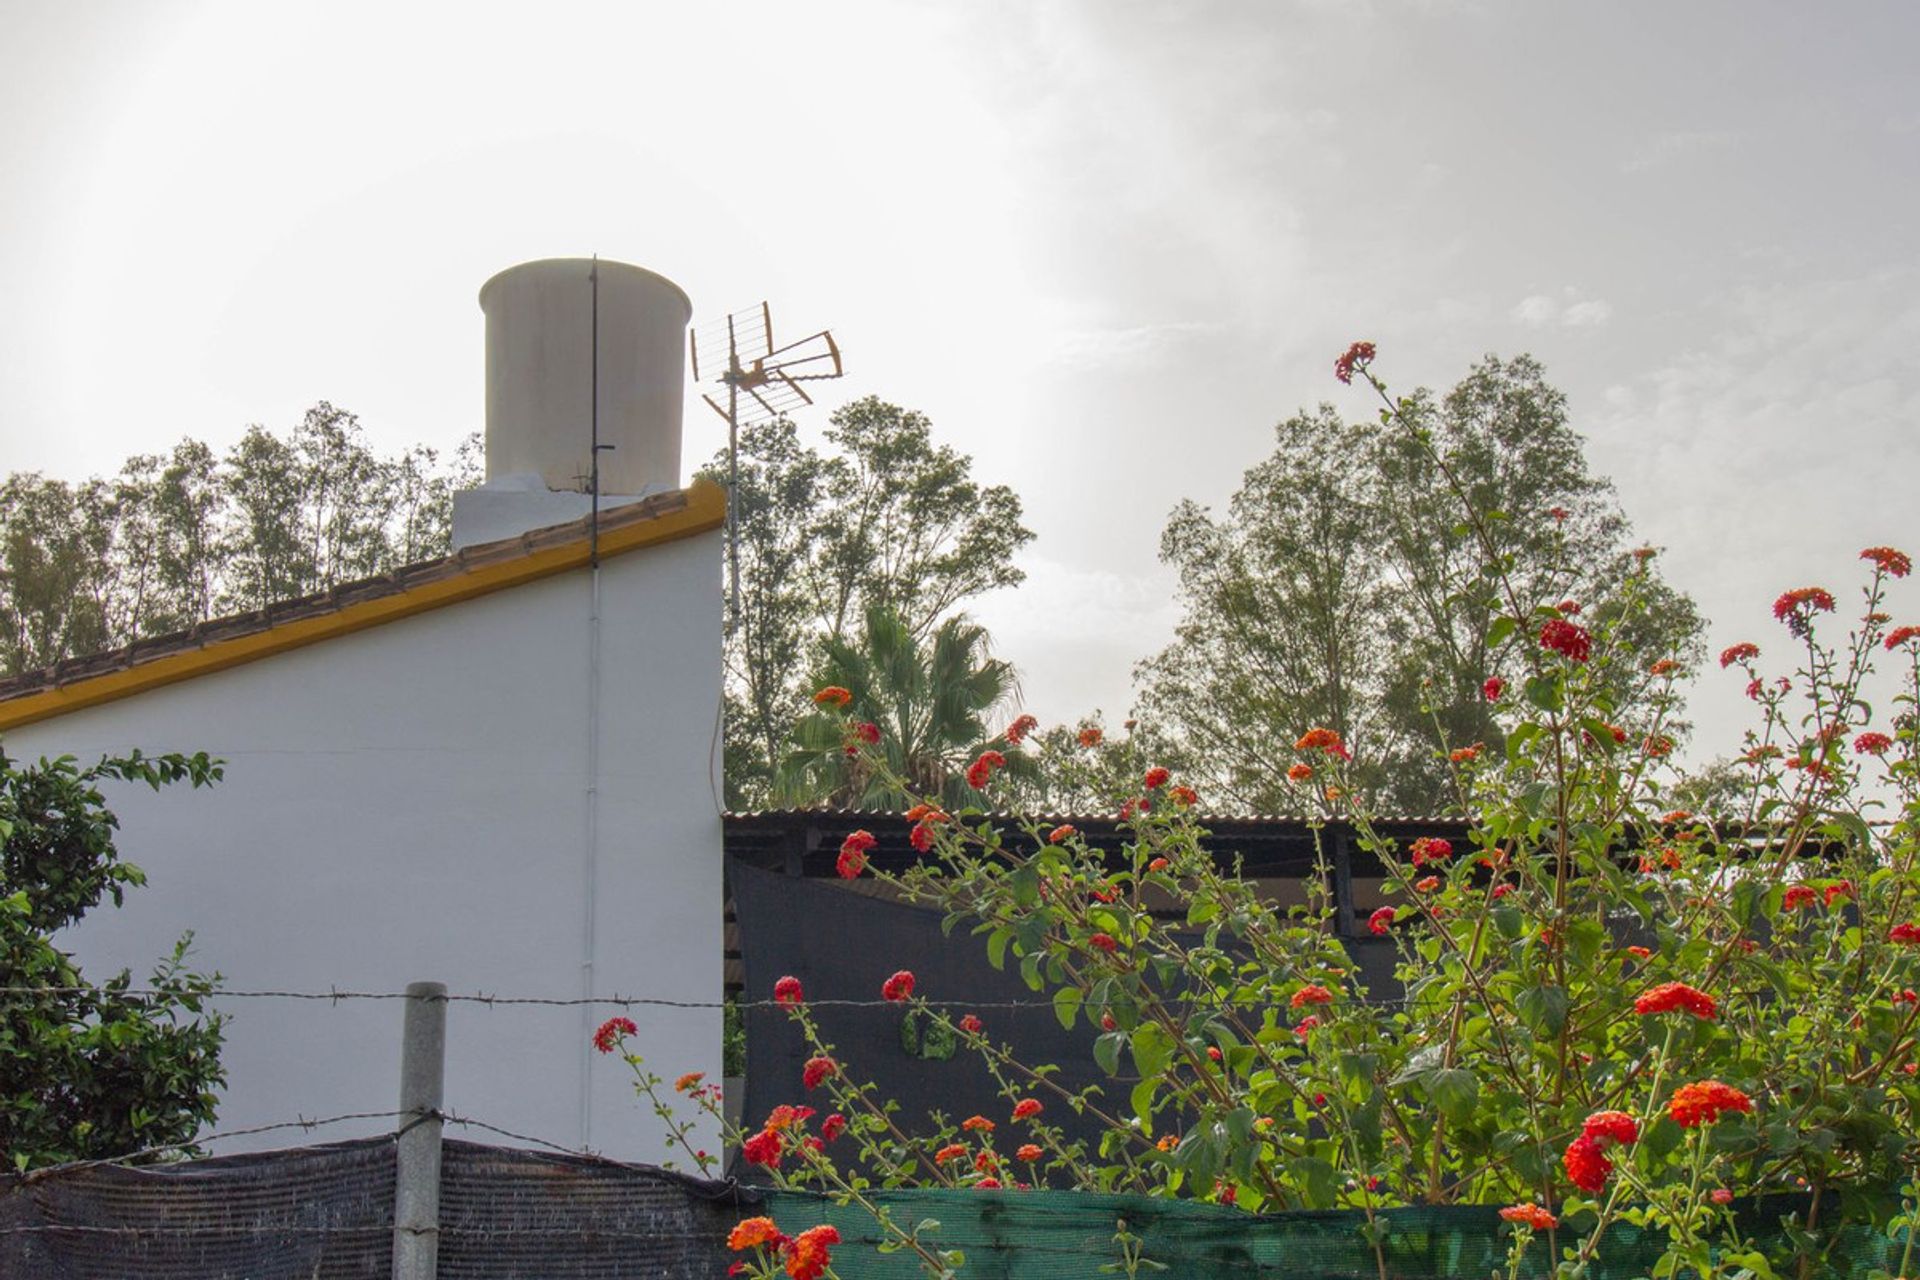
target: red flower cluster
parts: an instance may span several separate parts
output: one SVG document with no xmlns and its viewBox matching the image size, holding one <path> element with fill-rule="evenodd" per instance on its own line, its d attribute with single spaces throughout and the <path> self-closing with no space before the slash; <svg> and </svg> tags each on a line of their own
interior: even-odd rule
<svg viewBox="0 0 1920 1280">
<path fill-rule="evenodd" d="M 1661 658 L 1650 664 L 1648 669 L 1650 676 L 1661 677 L 1670 675 L 1680 670 L 1680 664 L 1672 658 Z"/>
<path fill-rule="evenodd" d="M 1313 772 L 1311 767 L 1303 763 L 1295 763 L 1288 768 L 1287 773 L 1289 780 L 1298 783 L 1306 782 L 1312 778 Z"/>
<path fill-rule="evenodd" d="M 1333 996 L 1329 988 L 1316 984 L 1308 984 L 1293 994 L 1290 1001 L 1290 1007 L 1297 1009 L 1310 1005 L 1323 1005 L 1331 1003 Z"/>
<path fill-rule="evenodd" d="M 1012 1118 L 1017 1121 L 1027 1119 L 1040 1114 L 1043 1110 L 1043 1105 L 1039 1100 L 1032 1098 L 1024 1098 L 1016 1103 L 1012 1112 Z"/>
<path fill-rule="evenodd" d="M 1854 742 L 1854 751 L 1859 754 L 1883 754 L 1892 747 L 1893 741 L 1887 734 L 1876 732 L 1867 732 L 1859 735 Z"/>
<path fill-rule="evenodd" d="M 908 810 L 904 816 L 907 821 L 915 823 L 909 835 L 910 844 L 918 852 L 924 854 L 932 848 L 936 835 L 937 824 L 948 821 L 950 816 L 935 806 L 921 803 Z"/>
<path fill-rule="evenodd" d="M 1470 762 L 1479 758 L 1483 751 L 1483 744 L 1477 744 L 1453 749 L 1449 753 L 1449 762 L 1459 764 Z"/>
<path fill-rule="evenodd" d="M 1090 945 L 1106 953 L 1113 953 L 1118 947 L 1117 941 L 1110 935 L 1104 932 L 1096 932 L 1089 937 L 1088 941 Z"/>
<path fill-rule="evenodd" d="M 606 1020 L 596 1031 L 591 1040 L 596 1050 L 604 1054 L 613 1052 L 622 1037 L 637 1034 L 637 1026 L 629 1017 L 617 1016 Z"/>
<path fill-rule="evenodd" d="M 746 1219 L 735 1225 L 728 1237 L 727 1244 L 730 1250 L 737 1252 L 763 1245 L 772 1244 L 777 1245 L 787 1239 L 777 1228 L 772 1219 L 764 1216 Z"/>
<path fill-rule="evenodd" d="M 1022 714 L 1005 730 L 1004 737 L 1009 744 L 1018 745 L 1038 726 L 1037 718 L 1029 714 Z"/>
<path fill-rule="evenodd" d="M 996 1126 L 993 1121 L 983 1116 L 975 1114 L 962 1122 L 961 1128 L 967 1131 L 989 1133 L 993 1132 Z"/>
<path fill-rule="evenodd" d="M 1489 702 L 1498 702 L 1504 693 L 1505 683 L 1500 677 L 1494 676 L 1486 679 L 1482 686 L 1483 698 Z"/>
<path fill-rule="evenodd" d="M 967 1149 L 963 1144 L 953 1143 L 939 1148 L 934 1155 L 936 1163 L 944 1164 L 965 1157 Z"/>
<path fill-rule="evenodd" d="M 1170 773 L 1168 769 L 1159 766 L 1155 766 L 1147 770 L 1143 778 L 1143 787 L 1148 790 L 1154 790 L 1166 784 L 1170 778 Z"/>
<path fill-rule="evenodd" d="M 1787 887 L 1783 895 L 1782 909 L 1790 911 L 1811 907 L 1819 895 L 1814 887 L 1802 883 Z"/>
<path fill-rule="evenodd" d="M 1347 350 L 1335 361 L 1335 377 L 1344 384 L 1350 384 L 1355 371 L 1365 369 L 1376 356 L 1376 348 L 1372 342 L 1358 341 L 1351 344 Z"/>
<path fill-rule="evenodd" d="M 1853 898 L 1853 887 L 1850 881 L 1844 879 L 1827 886 L 1824 892 L 1824 904 L 1830 908 L 1839 900 Z"/>
<path fill-rule="evenodd" d="M 1599 1141 L 1583 1134 L 1568 1145 L 1563 1156 L 1563 1166 L 1570 1181 L 1578 1188 L 1589 1193 L 1596 1193 L 1603 1190 L 1606 1178 L 1613 1170 L 1613 1163 L 1605 1154 Z"/>
<path fill-rule="evenodd" d="M 1101 744 L 1103 740 L 1103 731 L 1096 727 L 1088 727 L 1080 730 L 1077 737 L 1078 744 L 1084 748 L 1092 748 Z"/>
<path fill-rule="evenodd" d="M 1056 827 L 1049 833 L 1048 838 L 1049 843 L 1057 845 L 1062 843 L 1069 839 L 1077 833 L 1077 828 L 1070 824 L 1063 824 Z"/>
<path fill-rule="evenodd" d="M 983 789 L 991 778 L 993 770 L 1006 766 L 1006 758 L 998 751 L 988 750 L 981 753 L 977 759 L 966 770 L 966 780 L 974 789 Z"/>
<path fill-rule="evenodd" d="M 784 976 L 776 981 L 773 990 L 773 999 L 777 1004 L 801 1004 L 804 998 L 801 983 L 796 977 Z"/>
<path fill-rule="evenodd" d="M 783 1141 L 779 1132 L 772 1129 L 764 1129 L 742 1142 L 741 1155 L 749 1162 L 770 1169 L 777 1168 L 783 1153 Z"/>
<path fill-rule="evenodd" d="M 960 1030 L 969 1034 L 979 1034 L 983 1029 L 983 1023 L 976 1015 L 969 1013 L 960 1019 L 958 1025 Z"/>
<path fill-rule="evenodd" d="M 1415 882 L 1414 889 L 1421 893 L 1430 893 L 1436 891 L 1440 886 L 1441 881 L 1438 876 L 1428 875 Z"/>
<path fill-rule="evenodd" d="M 817 1056 L 807 1060 L 803 1066 L 802 1082 L 810 1091 L 838 1072 L 838 1064 L 831 1057 Z"/>
<path fill-rule="evenodd" d="M 1740 642 L 1723 650 L 1719 660 L 1720 666 L 1724 669 L 1738 662 L 1750 661 L 1759 657 L 1760 653 L 1758 646 L 1750 642 Z"/>
<path fill-rule="evenodd" d="M 813 700 L 817 705 L 824 706 L 844 707 L 852 701 L 852 693 L 842 686 L 832 685 L 822 688 L 813 695 Z"/>
<path fill-rule="evenodd" d="M 1193 789 L 1184 785 L 1176 785 L 1169 790 L 1169 797 L 1178 805 L 1184 808 L 1191 808 L 1197 804 L 1199 797 Z"/>
<path fill-rule="evenodd" d="M 1044 1157 L 1044 1150 L 1036 1144 L 1028 1143 L 1019 1147 L 1015 1154 L 1017 1159 L 1029 1163 L 1037 1162 Z"/>
<path fill-rule="evenodd" d="M 1385 935 L 1389 933 L 1397 912 L 1394 907 L 1386 906 L 1378 909 L 1370 915 L 1368 925 L 1370 932 L 1376 935 Z"/>
<path fill-rule="evenodd" d="M 1872 561 L 1881 572 L 1896 578 L 1903 578 L 1911 572 L 1912 564 L 1910 557 L 1901 551 L 1888 547 L 1870 547 L 1860 553 L 1860 559 Z"/>
<path fill-rule="evenodd" d="M 1717 1002 L 1713 997 L 1684 983 L 1670 982 L 1652 988 L 1638 997 L 1635 1002 L 1635 1011 L 1644 1016 L 1684 1010 L 1702 1019 L 1714 1019 L 1717 1013 Z"/>
<path fill-rule="evenodd" d="M 1884 642 L 1886 650 L 1894 650 L 1909 641 L 1920 637 L 1920 626 L 1904 625 L 1892 630 L 1886 637 Z"/>
<path fill-rule="evenodd" d="M 802 1232 L 783 1247 L 783 1265 L 791 1280 L 817 1280 L 825 1274 L 831 1262 L 830 1246 L 840 1243 L 842 1238 L 832 1225 L 823 1224 Z"/>
<path fill-rule="evenodd" d="M 869 831 L 862 829 L 853 832 L 844 839 L 836 863 L 837 874 L 844 879 L 855 879 L 866 869 L 868 852 L 877 845 L 877 839 Z"/>
<path fill-rule="evenodd" d="M 1637 1122 L 1630 1114 L 1616 1110 L 1607 1110 L 1591 1114 L 1583 1124 L 1582 1136 L 1623 1145 L 1630 1145 L 1638 1140 L 1639 1130 Z"/>
<path fill-rule="evenodd" d="M 820 1128 L 820 1136 L 824 1141 L 831 1142 L 843 1134 L 847 1126 L 847 1121 L 845 1116 L 839 1113 L 832 1113 L 825 1117 Z"/>
<path fill-rule="evenodd" d="M 1295 749 L 1300 751 L 1321 750 L 1343 759 L 1350 759 L 1350 755 L 1340 735 L 1334 730 L 1323 727 L 1315 727 L 1310 729 L 1295 742 Z"/>
<path fill-rule="evenodd" d="M 1715 1122 L 1723 1112 L 1751 1113 L 1754 1108 L 1751 1099 L 1741 1091 L 1717 1081 L 1710 1080 L 1683 1085 L 1675 1091 L 1668 1108 L 1669 1115 L 1682 1128 L 1695 1128 Z"/>
<path fill-rule="evenodd" d="M 1561 654 L 1570 660 L 1579 663 L 1586 663 L 1591 655 L 1591 637 L 1584 629 L 1561 618 L 1554 618 L 1545 623 L 1539 635 L 1539 643 L 1541 647 Z"/>
<path fill-rule="evenodd" d="M 851 728 L 851 739 L 846 748 L 847 754 L 857 756 L 860 744 L 870 746 L 878 745 L 881 740 L 881 731 L 877 724 L 870 722 L 861 722 Z"/>
<path fill-rule="evenodd" d="M 1784 621 L 1796 616 L 1803 618 L 1814 612 L 1832 612 L 1836 607 L 1833 595 L 1823 588 L 1807 587 L 1787 591 L 1777 598 L 1772 610 L 1777 620 Z"/>
<path fill-rule="evenodd" d="M 1506 1207 L 1499 1210 L 1499 1216 L 1504 1220 L 1512 1223 L 1523 1224 L 1536 1231 L 1546 1231 L 1557 1227 L 1558 1221 L 1554 1215 L 1543 1207 L 1533 1204 L 1525 1204 Z"/>
<path fill-rule="evenodd" d="M 1912 923 L 1902 923 L 1892 927 L 1889 932 L 1889 940 L 1904 945 L 1920 945 L 1920 926 Z"/>
<path fill-rule="evenodd" d="M 882 994 L 884 999 L 891 1002 L 900 1002 L 909 999 L 914 991 L 915 977 L 910 971 L 902 970 L 896 972 L 883 983 Z"/>
<path fill-rule="evenodd" d="M 1451 856 L 1453 852 L 1451 844 L 1447 839 L 1422 836 L 1415 840 L 1410 847 L 1411 860 L 1415 867 L 1425 866 L 1429 862 L 1441 861 Z"/>
</svg>

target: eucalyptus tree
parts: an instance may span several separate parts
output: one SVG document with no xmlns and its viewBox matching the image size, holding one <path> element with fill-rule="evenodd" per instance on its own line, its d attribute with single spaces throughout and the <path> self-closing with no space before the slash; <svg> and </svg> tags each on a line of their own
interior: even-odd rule
<svg viewBox="0 0 1920 1280">
<path fill-rule="evenodd" d="M 808 712 L 811 677 L 825 645 L 856 631 L 874 605 L 891 610 L 916 640 L 929 635 L 971 598 L 1024 580 L 1013 556 L 1034 536 L 1021 522 L 1021 499 L 1006 485 L 983 485 L 973 477 L 971 458 L 933 439 L 931 422 L 922 414 L 870 397 L 845 405 L 830 416 L 823 450 L 804 443 L 792 421 L 779 419 L 742 428 L 731 500 L 738 527 L 738 579 L 728 581 L 725 742 L 728 802 L 739 807 L 770 799 L 792 727 Z M 730 470 L 722 451 L 704 473 L 725 482 Z"/>
<path fill-rule="evenodd" d="M 1649 595 L 1651 608 L 1632 612 L 1625 641 L 1644 663 L 1612 672 L 1623 696 L 1655 659 L 1697 660 L 1702 622 L 1690 599 L 1661 580 L 1648 552 L 1638 548 L 1610 481 L 1590 471 L 1564 395 L 1547 383 L 1541 365 L 1525 355 L 1507 362 L 1488 356 L 1443 398 L 1421 390 L 1410 397 L 1406 412 L 1433 447 L 1432 454 L 1371 418 L 1352 421 L 1330 404 L 1280 422 L 1272 455 L 1251 469 L 1220 516 L 1190 501 L 1177 507 L 1162 534 L 1161 557 L 1177 570 L 1183 612 L 1174 643 L 1136 668 L 1140 717 L 1223 803 L 1263 812 L 1300 806 L 1285 780 L 1291 742 L 1307 726 L 1333 727 L 1352 748 L 1360 775 L 1405 811 L 1425 811 L 1445 798 L 1447 748 L 1502 741 L 1481 692 L 1507 647 L 1528 639 L 1488 627 L 1497 611 L 1489 555 L 1531 605 L 1572 600 L 1592 625 L 1620 619 L 1624 591 Z M 1475 510 L 1490 511 L 1491 550 L 1451 514 L 1461 509 L 1455 483 Z"/>
<path fill-rule="evenodd" d="M 478 481 L 477 445 L 472 438 L 444 465 L 437 450 L 418 445 L 388 457 L 371 448 L 355 415 L 321 401 L 285 436 L 255 424 L 222 457 L 201 441 L 185 439 L 168 452 L 130 457 L 115 476 L 73 484 L 34 473 L 17 473 L 0 482 L 0 664 L 12 673 L 187 627 L 221 613 L 250 610 L 447 552 L 453 491 Z"/>
</svg>

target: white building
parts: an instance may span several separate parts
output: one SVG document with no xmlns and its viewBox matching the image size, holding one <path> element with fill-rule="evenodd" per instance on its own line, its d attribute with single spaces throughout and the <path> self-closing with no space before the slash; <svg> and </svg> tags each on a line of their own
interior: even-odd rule
<svg viewBox="0 0 1920 1280">
<path fill-rule="evenodd" d="M 488 485 L 458 498 L 453 556 L 12 681 L 0 688 L 0 740 L 12 758 L 200 749 L 225 761 L 225 780 L 212 789 L 113 787 L 122 853 L 150 876 L 119 910 L 102 907 L 62 940 L 94 978 L 130 966 L 138 979 L 191 928 L 194 963 L 236 990 L 396 992 L 418 979 L 445 981 L 451 992 L 556 998 L 623 995 L 712 1004 L 722 996 L 720 776 L 722 491 L 706 483 L 679 488 L 682 362 L 689 303 L 672 283 L 635 267 L 567 260 L 525 264 L 497 276 L 480 295 L 488 320 Z M 453 1004 L 448 1013 L 447 1109 L 525 1135 L 639 1160 L 663 1157 L 658 1121 L 636 1100 L 622 1064 L 591 1052 L 588 1036 L 613 1007 Z M 232 998 L 218 1003 L 229 1017 L 220 1130 L 396 1107 L 401 1004 Z M 660 1074 L 720 1073 L 721 1019 L 717 1008 L 633 1008 L 638 1048 Z M 261 1136 L 220 1150 L 329 1140 L 391 1128 L 389 1120 Z M 603 445 L 601 509 L 569 485 L 592 470 L 594 432 Z"/>
</svg>

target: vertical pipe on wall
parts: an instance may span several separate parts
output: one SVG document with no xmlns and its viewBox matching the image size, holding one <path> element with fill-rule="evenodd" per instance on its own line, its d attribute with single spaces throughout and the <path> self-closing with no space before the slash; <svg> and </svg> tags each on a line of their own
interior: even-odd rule
<svg viewBox="0 0 1920 1280">
<path fill-rule="evenodd" d="M 600 771 L 601 637 L 601 568 L 598 555 L 599 482 L 599 310 L 597 259 L 589 275 L 591 316 L 590 369 L 590 430 L 592 509 L 589 525 L 589 609 L 588 613 L 584 819 L 582 948 L 580 997 L 586 1002 L 594 997 L 595 973 L 598 840 L 598 799 Z M 582 1003 L 582 1028 L 577 1045 L 581 1063 L 578 1144 L 582 1150 L 591 1147 L 591 1117 L 592 1055 L 588 1046 L 596 1011 L 592 1004 Z"/>
</svg>

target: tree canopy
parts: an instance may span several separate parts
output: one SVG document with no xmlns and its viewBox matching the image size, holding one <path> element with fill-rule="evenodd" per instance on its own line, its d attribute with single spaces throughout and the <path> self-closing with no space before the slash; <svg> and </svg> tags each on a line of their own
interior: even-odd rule
<svg viewBox="0 0 1920 1280">
<path fill-rule="evenodd" d="M 1024 580 L 1013 555 L 1034 536 L 1021 522 L 1021 500 L 1008 486 L 978 483 L 969 457 L 934 441 L 927 416 L 868 396 L 834 411 L 824 436 L 830 450 L 819 451 L 802 442 L 792 421 L 778 419 L 745 427 L 740 432 L 736 482 L 730 494 L 739 528 L 739 581 L 728 583 L 726 766 L 728 802 L 737 807 L 770 799 L 794 728 L 809 711 L 816 671 L 830 645 L 856 635 L 877 606 L 916 644 L 928 638 L 970 598 Z M 705 473 L 724 482 L 730 470 L 723 450 Z"/>
<path fill-rule="evenodd" d="M 849 807 L 904 807 L 925 796 L 959 807 L 978 798 L 963 776 L 966 765 L 989 747 L 1008 747 L 996 718 L 1016 690 L 1012 666 L 989 655 L 986 631 L 962 617 L 945 618 L 925 638 L 916 638 L 903 618 L 887 605 L 870 604 L 859 633 L 826 637 L 811 683 L 815 689 L 846 689 L 848 702 L 811 711 L 797 722 L 776 776 L 774 799 L 794 803 L 824 802 Z M 844 727 L 849 719 L 872 725 L 877 739 L 863 752 L 849 751 Z M 1025 757 L 1009 750 L 1009 772 L 1017 777 L 1028 765 Z M 905 778 L 912 791 L 902 792 L 890 779 Z"/>
<path fill-rule="evenodd" d="M 355 415 L 322 401 L 284 438 L 255 425 L 222 457 L 198 440 L 184 439 L 168 453 L 131 457 L 116 476 L 73 484 L 34 473 L 13 474 L 0 484 L 0 667 L 15 673 L 191 626 L 211 617 L 254 609 L 442 554 L 448 547 L 452 492 L 477 478 L 477 443 L 469 440 L 446 467 L 436 450 L 420 445 L 386 457 L 371 449 Z"/>
<path fill-rule="evenodd" d="M 1431 812 L 1442 799 L 1447 749 L 1501 738 L 1480 690 L 1516 638 L 1488 627 L 1501 608 L 1486 547 L 1455 515 L 1463 506 L 1449 486 L 1460 482 L 1470 507 L 1487 512 L 1498 568 L 1531 603 L 1571 600 L 1593 617 L 1618 617 L 1637 548 L 1610 481 L 1591 473 L 1562 393 L 1550 386 L 1536 360 L 1486 358 L 1444 397 L 1418 391 L 1404 405 L 1448 470 L 1411 440 L 1376 421 L 1351 422 L 1329 404 L 1280 422 L 1273 455 L 1249 470 L 1221 516 L 1189 500 L 1175 509 L 1162 536 L 1162 557 L 1178 570 L 1183 614 L 1175 642 L 1136 670 L 1145 729 L 1200 772 L 1195 783 L 1227 805 L 1265 812 L 1290 808 L 1286 747 L 1309 726 L 1327 725 L 1352 746 L 1361 775 L 1404 811 Z M 1649 572 L 1633 588 L 1654 593 L 1656 607 L 1635 612 L 1626 640 L 1645 659 L 1698 657 L 1701 623 L 1693 603 Z M 1647 679 L 1643 667 L 1612 673 L 1624 687 Z"/>
<path fill-rule="evenodd" d="M 191 935 L 184 936 L 151 975 L 146 992 L 136 991 L 126 970 L 102 983 L 89 982 L 71 956 L 55 945 L 53 936 L 108 898 L 118 907 L 127 889 L 145 883 L 143 871 L 121 857 L 116 846 L 117 821 L 97 786 L 104 780 L 200 786 L 219 780 L 221 767 L 203 754 L 148 757 L 136 751 L 81 769 L 70 756 L 18 768 L 0 754 L 0 984 L 11 989 L 0 998 L 0 1143 L 17 1170 L 67 1161 L 121 1156 L 150 1147 L 186 1143 L 215 1114 L 215 1091 L 225 1080 L 219 1062 L 223 1021 L 204 1004 L 218 976 L 195 973 L 185 965 Z"/>
</svg>

